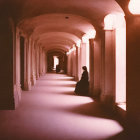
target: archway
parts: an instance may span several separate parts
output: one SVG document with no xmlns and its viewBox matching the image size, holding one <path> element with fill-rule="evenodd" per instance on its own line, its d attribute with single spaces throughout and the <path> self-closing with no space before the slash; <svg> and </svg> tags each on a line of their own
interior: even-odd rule
<svg viewBox="0 0 140 140">
<path fill-rule="evenodd" d="M 62 73 L 66 73 L 67 71 L 67 58 L 66 53 L 59 50 L 51 50 L 47 52 L 47 72 L 56 72 L 55 59 L 56 58 L 57 58 L 59 67 L 60 67 L 60 72 Z"/>
</svg>

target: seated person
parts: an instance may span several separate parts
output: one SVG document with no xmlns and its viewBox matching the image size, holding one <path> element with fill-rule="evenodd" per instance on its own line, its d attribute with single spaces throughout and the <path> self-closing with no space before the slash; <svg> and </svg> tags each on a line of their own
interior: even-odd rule
<svg viewBox="0 0 140 140">
<path fill-rule="evenodd" d="M 89 86 L 88 75 L 87 67 L 85 66 L 83 66 L 82 69 L 84 70 L 82 74 L 81 79 L 79 82 L 77 82 L 75 89 L 75 93 L 79 95 L 84 95 L 82 96 L 88 95 L 89 90 Z"/>
</svg>

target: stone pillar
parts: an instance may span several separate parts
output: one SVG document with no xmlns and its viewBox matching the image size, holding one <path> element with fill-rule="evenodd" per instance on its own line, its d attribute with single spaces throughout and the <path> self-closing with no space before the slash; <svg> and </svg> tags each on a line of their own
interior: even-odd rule
<svg viewBox="0 0 140 140">
<path fill-rule="evenodd" d="M 69 56 L 69 75 L 72 76 L 72 59 L 71 56 L 72 58 L 72 53 L 70 53 Z"/>
<path fill-rule="evenodd" d="M 76 51 L 75 49 L 72 53 L 72 75 L 75 79 L 76 81 L 76 66 L 77 68 L 76 63 Z"/>
<path fill-rule="evenodd" d="M 105 31 L 105 73 L 104 77 L 105 75 L 105 80 L 104 82 L 105 86 L 104 93 L 102 95 L 102 99 L 106 104 L 113 105 L 115 102 L 115 31 L 113 30 L 109 30 Z"/>
<path fill-rule="evenodd" d="M 36 79 L 40 78 L 39 77 L 39 49 L 38 45 L 35 46 L 36 54 L 36 59 L 35 57 L 36 63 Z"/>
<path fill-rule="evenodd" d="M 86 58 L 87 60 L 86 55 L 86 43 L 81 43 L 81 51 L 80 49 L 81 53 L 81 68 L 82 70 L 82 66 L 86 66 Z M 82 71 L 81 70 L 81 72 L 82 72 Z"/>
<path fill-rule="evenodd" d="M 42 76 L 42 47 L 40 45 L 39 50 L 39 76 Z"/>
<path fill-rule="evenodd" d="M 42 66 L 42 72 L 44 76 L 46 72 L 46 55 L 44 47 L 42 50 L 42 63 L 43 61 Z"/>
<path fill-rule="evenodd" d="M 89 42 L 89 48 L 90 52 L 89 50 L 90 53 L 89 58 L 90 56 L 89 69 L 90 67 L 89 72 L 89 93 L 91 96 L 95 96 L 93 95 L 94 93 L 94 39 L 90 39 Z"/>
<path fill-rule="evenodd" d="M 18 101 L 16 103 L 16 107 L 17 107 L 21 98 L 21 90 L 20 75 L 20 39 L 19 30 L 20 29 L 16 28 L 16 35 L 14 36 L 16 36 L 15 40 L 14 49 L 14 74 L 13 72 L 14 80 L 14 92 L 16 99 L 14 100 Z"/>
<path fill-rule="evenodd" d="M 76 71 L 76 75 L 75 80 L 77 80 L 78 82 L 79 78 L 79 74 L 78 76 L 79 70 L 79 58 L 78 60 L 79 56 L 78 58 L 79 53 L 79 49 L 77 45 L 76 47 L 76 56 L 75 57 L 76 61 L 75 59 L 76 63 L 76 67 L 75 65 Z"/>
<path fill-rule="evenodd" d="M 69 56 L 70 58 L 70 68 L 69 66 L 70 70 L 70 76 L 72 76 L 72 67 L 73 69 L 72 60 L 72 51 Z"/>
<path fill-rule="evenodd" d="M 13 80 L 14 82 L 13 72 L 14 60 L 13 55 L 14 51 L 13 46 L 15 42 L 14 43 L 15 35 L 15 29 L 13 29 L 14 26 L 10 24 L 12 24 L 10 20 L 6 17 L 0 20 L 0 50 L 1 48 L 0 55 L 0 89 L 0 109 L 14 109 L 15 107 L 15 102 L 19 102 L 14 100 L 17 99 L 18 101 L 18 98 L 15 98 L 14 95 L 14 91 L 13 86 L 14 88 Z M 16 93 L 15 91 L 15 95 L 16 97 Z"/>
<path fill-rule="evenodd" d="M 25 89 L 26 90 L 30 90 L 31 88 L 31 39 L 29 38 L 25 38 L 25 85 L 24 83 L 25 87 L 24 85 Z"/>
<path fill-rule="evenodd" d="M 94 96 L 98 98 L 100 98 L 101 90 L 101 78 L 100 80 L 101 74 L 101 41 L 97 36 L 94 40 Z"/>
<path fill-rule="evenodd" d="M 135 124 L 140 125 L 140 88 L 140 16 L 131 15 L 126 18 L 126 55 L 126 92 L 127 117 L 130 119 L 134 118 L 133 119 L 133 123 L 135 120 Z"/>
<path fill-rule="evenodd" d="M 70 55 L 71 54 L 67 54 L 67 59 L 68 57 L 67 64 L 67 74 L 70 75 L 70 68 L 71 64 L 70 66 L 71 63 L 70 58 L 71 60 Z"/>
<path fill-rule="evenodd" d="M 78 63 L 79 61 L 78 66 L 78 77 L 80 81 L 81 77 L 81 44 L 79 49 L 78 47 Z"/>
<path fill-rule="evenodd" d="M 35 67 L 35 44 L 32 40 L 31 49 L 31 81 L 32 85 L 35 85 L 36 81 Z"/>
</svg>

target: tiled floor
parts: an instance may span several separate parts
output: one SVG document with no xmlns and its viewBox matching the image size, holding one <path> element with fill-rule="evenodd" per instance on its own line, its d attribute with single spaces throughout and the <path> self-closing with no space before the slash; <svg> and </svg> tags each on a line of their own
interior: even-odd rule
<svg viewBox="0 0 140 140">
<path fill-rule="evenodd" d="M 22 91 L 22 99 L 19 107 L 15 110 L 0 111 L 0 140 L 96 140 L 113 139 L 124 140 L 123 132 L 123 128 L 118 122 L 113 119 L 113 116 L 104 112 L 99 104 L 89 97 L 76 96 L 74 93 L 75 81 L 73 81 L 72 77 L 69 77 L 63 74 L 47 74 L 39 79 L 36 84 L 31 91 Z"/>
</svg>

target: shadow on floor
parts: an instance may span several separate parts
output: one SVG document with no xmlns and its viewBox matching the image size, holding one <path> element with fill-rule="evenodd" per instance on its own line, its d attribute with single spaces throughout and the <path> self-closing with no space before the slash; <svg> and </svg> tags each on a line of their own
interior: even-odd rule
<svg viewBox="0 0 140 140">
<path fill-rule="evenodd" d="M 74 79 L 67 78 L 63 79 L 64 78 L 60 79 L 62 78 L 57 79 L 53 78 L 55 79 L 50 78 L 46 77 L 48 78 L 44 78 L 40 79 L 40 81 L 44 81 L 48 80 L 53 81 L 74 81 Z"/>
<path fill-rule="evenodd" d="M 61 110 L 63 110 L 61 111 L 67 112 L 79 114 L 83 115 L 96 117 L 110 119 L 114 118 L 115 120 L 115 118 L 112 113 L 113 112 L 107 113 L 102 109 L 101 111 L 101 105 L 99 103 L 93 102 L 91 102 L 89 103 L 76 106 L 67 107 L 61 108 L 63 107 L 59 108 L 56 108 Z"/>
<path fill-rule="evenodd" d="M 63 84 L 59 85 L 57 84 L 53 85 L 49 84 L 51 85 L 47 84 L 39 84 L 35 86 L 37 86 L 44 87 L 42 86 L 51 87 L 55 87 L 53 88 L 59 87 L 63 87 L 61 88 L 66 87 L 75 87 L 75 84 L 67 84 L 69 85 L 65 84 L 67 85 L 61 85 Z"/>
<path fill-rule="evenodd" d="M 107 140 L 132 140 L 126 133 L 125 131 L 122 132 L 116 135 L 112 136 L 110 138 L 104 139 Z"/>
</svg>

